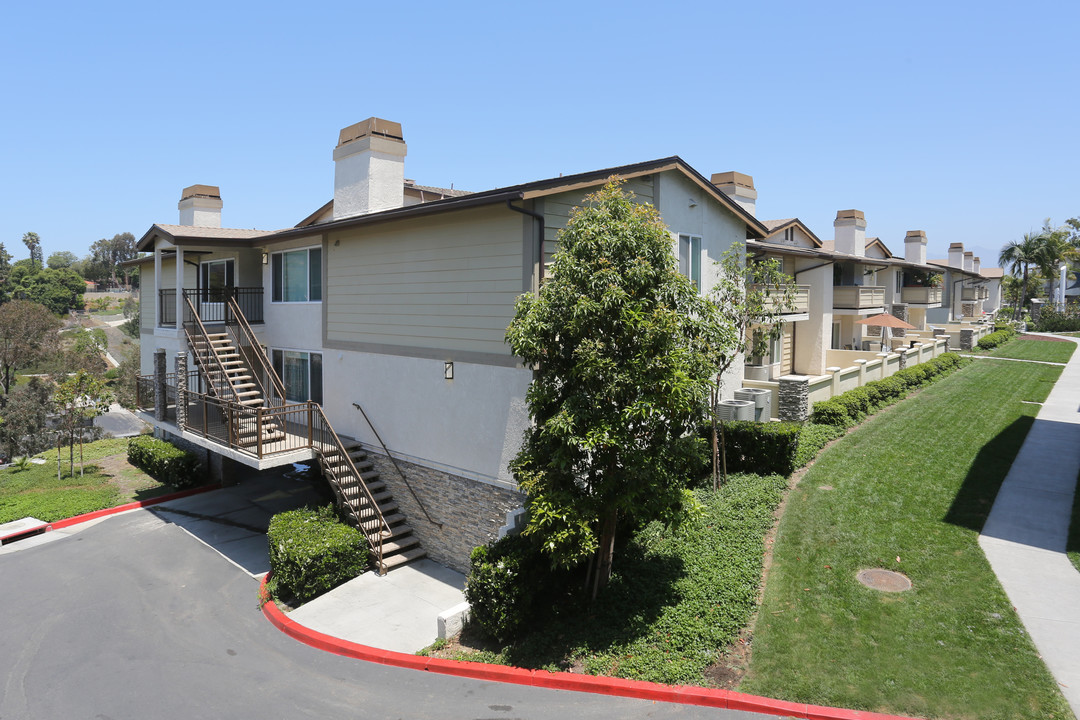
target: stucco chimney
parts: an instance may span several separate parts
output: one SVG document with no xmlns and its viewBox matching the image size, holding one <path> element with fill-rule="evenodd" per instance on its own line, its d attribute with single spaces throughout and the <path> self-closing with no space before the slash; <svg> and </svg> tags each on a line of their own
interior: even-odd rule
<svg viewBox="0 0 1080 720">
<path fill-rule="evenodd" d="M 966 251 L 963 255 L 963 269 L 969 272 L 973 272 L 973 260 L 974 256 L 972 251 Z"/>
<path fill-rule="evenodd" d="M 948 254 L 948 263 L 949 267 L 960 269 L 963 269 L 964 259 L 963 243 L 953 243 L 949 245 Z"/>
<path fill-rule="evenodd" d="M 866 241 L 865 233 L 867 225 L 863 211 L 851 209 L 838 211 L 834 224 L 834 249 L 838 252 L 853 255 L 864 256 Z"/>
<path fill-rule="evenodd" d="M 338 144 L 332 153 L 335 164 L 335 182 L 333 220 L 400 207 L 404 204 L 404 161 L 406 149 L 400 124 L 373 117 L 340 130 Z"/>
<path fill-rule="evenodd" d="M 726 195 L 737 203 L 751 215 L 754 216 L 756 212 L 756 200 L 758 195 L 754 185 L 752 176 L 733 171 L 712 174 L 711 182 Z"/>
<path fill-rule="evenodd" d="M 219 186 L 193 185 L 183 189 L 181 199 L 178 204 L 180 225 L 217 228 L 221 228 L 221 212 L 223 205 L 220 195 Z"/>
<path fill-rule="evenodd" d="M 973 272 L 977 274 L 981 274 L 981 263 L 979 257 L 973 257 Z"/>
<path fill-rule="evenodd" d="M 927 239 L 925 231 L 919 230 L 912 230 L 907 232 L 904 242 L 905 244 L 905 261 L 925 265 L 927 261 L 926 249 Z"/>
</svg>

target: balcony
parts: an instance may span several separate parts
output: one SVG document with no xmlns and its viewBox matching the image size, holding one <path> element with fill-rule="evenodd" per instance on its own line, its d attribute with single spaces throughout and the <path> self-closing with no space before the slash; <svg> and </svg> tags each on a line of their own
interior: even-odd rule
<svg viewBox="0 0 1080 720">
<path fill-rule="evenodd" d="M 962 289 L 961 301 L 971 301 L 984 300 L 989 298 L 989 290 L 985 287 L 966 287 Z"/>
<path fill-rule="evenodd" d="M 201 322 L 209 324 L 231 322 L 226 309 L 229 298 L 235 298 L 239 306 L 250 323 L 264 323 L 263 287 L 232 287 L 231 288 L 199 289 L 184 288 L 183 293 L 184 297 L 191 301 L 191 306 L 196 308 Z M 158 289 L 159 327 L 176 327 L 176 289 Z M 195 319 L 186 315 L 190 313 L 185 302 L 185 323 Z"/>
<path fill-rule="evenodd" d="M 780 298 L 771 295 L 771 291 L 761 285 L 754 285 L 753 289 L 757 291 L 761 291 L 766 293 L 765 303 L 767 308 L 771 303 L 770 310 L 778 312 L 782 315 L 797 314 L 804 314 L 809 312 L 809 307 L 810 285 L 791 285 L 794 290 L 791 298 L 793 305 L 783 308 L 778 308 Z"/>
<path fill-rule="evenodd" d="M 903 303 L 918 305 L 940 305 L 942 302 L 942 287 L 906 286 L 901 289 L 901 299 Z"/>
<path fill-rule="evenodd" d="M 833 286 L 833 307 L 837 309 L 852 309 L 856 310 L 883 307 L 885 299 L 885 288 L 881 286 Z"/>
</svg>

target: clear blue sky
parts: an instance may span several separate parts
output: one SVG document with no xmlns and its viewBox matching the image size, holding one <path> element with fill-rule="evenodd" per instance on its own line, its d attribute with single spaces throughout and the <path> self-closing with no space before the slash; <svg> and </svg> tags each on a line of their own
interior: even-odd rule
<svg viewBox="0 0 1080 720">
<path fill-rule="evenodd" d="M 139 237 L 155 222 L 176 223 L 180 189 L 195 182 L 221 186 L 224 226 L 270 229 L 292 226 L 333 196 L 332 150 L 340 128 L 373 115 L 401 122 L 409 149 L 405 175 L 423 184 L 480 190 L 678 154 L 705 175 L 732 169 L 754 175 L 760 219 L 798 216 L 827 240 L 837 209 L 862 209 L 870 227 L 898 255 L 907 229 L 927 231 L 930 257 L 944 257 L 948 243 L 960 241 L 991 266 L 1001 246 L 1051 217 L 1056 223 L 1080 214 L 1078 187 L 1080 8 L 1068 2 L 982 3 L 773 3 L 772 2 L 308 3 L 14 3 L 4 10 L 0 62 L 4 106 L 0 116 L 0 239 L 17 258 L 28 255 L 20 237 L 30 229 L 40 234 L 46 255 L 64 249 L 83 255 L 94 240 L 128 230 Z"/>
</svg>

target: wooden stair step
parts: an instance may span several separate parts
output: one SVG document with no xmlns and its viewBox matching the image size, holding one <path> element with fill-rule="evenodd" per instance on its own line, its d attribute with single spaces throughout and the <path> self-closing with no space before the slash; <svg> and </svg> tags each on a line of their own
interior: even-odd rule
<svg viewBox="0 0 1080 720">
<path fill-rule="evenodd" d="M 384 557 L 392 553 L 397 553 L 419 545 L 419 539 L 414 535 L 402 536 L 400 540 L 384 540 L 382 545 Z"/>
<path fill-rule="evenodd" d="M 409 550 L 391 555 L 384 555 L 383 561 L 384 567 L 388 570 L 401 566 L 413 561 L 426 557 L 426 553 L 423 549 L 418 548 Z"/>
</svg>

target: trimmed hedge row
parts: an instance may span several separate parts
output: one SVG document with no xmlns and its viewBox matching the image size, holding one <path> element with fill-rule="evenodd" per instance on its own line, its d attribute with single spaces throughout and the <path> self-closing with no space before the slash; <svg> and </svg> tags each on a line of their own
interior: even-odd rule
<svg viewBox="0 0 1080 720">
<path fill-rule="evenodd" d="M 1009 326 L 1004 328 L 998 329 L 980 339 L 977 344 L 978 348 L 985 350 L 993 349 L 1016 336 L 1016 331 Z"/>
<path fill-rule="evenodd" d="M 842 435 L 843 431 L 829 426 L 787 422 L 773 422 L 767 423 L 743 421 L 723 423 L 725 453 L 728 474 L 742 473 L 789 476 L 796 470 L 807 465 L 828 442 Z M 702 471 L 709 472 L 707 465 Z"/>
<path fill-rule="evenodd" d="M 815 404 L 811 422 L 817 424 L 845 428 L 852 426 L 882 407 L 897 401 L 912 391 L 960 367 L 968 361 L 951 351 L 929 361 L 907 368 L 881 380 L 873 381 L 835 397 Z"/>
<path fill-rule="evenodd" d="M 269 556 L 272 575 L 268 585 L 272 596 L 281 598 L 284 590 L 301 602 L 306 602 L 361 574 L 368 566 L 369 557 L 367 540 L 359 530 L 341 523 L 333 507 L 327 506 L 319 508 L 303 508 L 274 515 L 268 529 Z"/>
<path fill-rule="evenodd" d="M 202 483 L 203 479 L 200 462 L 193 453 L 180 449 L 167 442 L 148 435 L 141 435 L 129 440 L 127 455 L 128 461 L 159 481 L 169 484 L 177 488 L 193 487 Z"/>
</svg>

